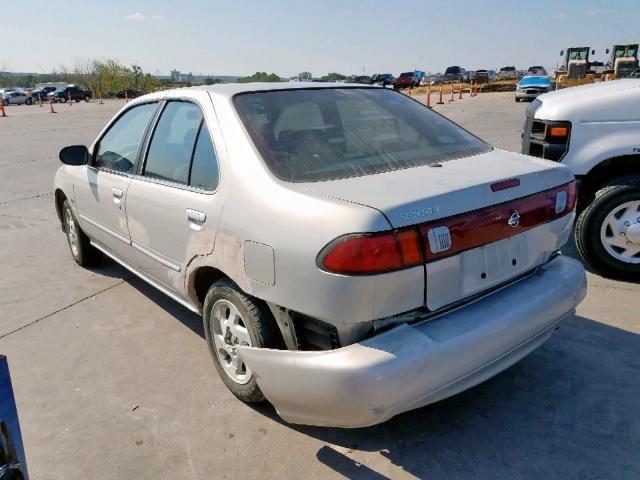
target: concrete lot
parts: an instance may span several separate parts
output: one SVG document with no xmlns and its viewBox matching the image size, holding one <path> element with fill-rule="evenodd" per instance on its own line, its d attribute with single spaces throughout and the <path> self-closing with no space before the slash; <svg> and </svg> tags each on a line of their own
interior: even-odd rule
<svg viewBox="0 0 640 480">
<path fill-rule="evenodd" d="M 589 273 L 589 293 L 574 319 L 567 321 L 547 344 L 510 369 L 478 387 L 437 404 L 398 416 L 383 425 L 354 431 L 285 425 L 267 404 L 252 409 L 236 400 L 217 377 L 207 351 L 200 319 L 109 261 L 96 271 L 84 271 L 73 262 L 53 208 L 51 185 L 60 146 L 76 143 L 89 143 L 122 102 L 57 105 L 58 114 L 49 114 L 47 107 L 8 106 L 8 118 L 0 118 L 0 260 L 0 352 L 8 355 L 32 479 L 305 478 L 638 478 L 640 474 L 640 419 L 637 415 L 640 396 L 640 284 L 614 282 Z M 521 125 L 526 104 L 515 104 L 512 94 L 486 94 L 442 106 L 439 111 L 500 148 L 518 151 Z M 575 255 L 572 245 L 564 253 Z"/>
</svg>

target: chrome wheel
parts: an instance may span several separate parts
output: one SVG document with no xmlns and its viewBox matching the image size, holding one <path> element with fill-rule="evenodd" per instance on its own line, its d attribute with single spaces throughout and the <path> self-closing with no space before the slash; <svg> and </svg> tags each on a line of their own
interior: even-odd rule
<svg viewBox="0 0 640 480">
<path fill-rule="evenodd" d="M 211 331 L 215 347 L 215 351 L 220 364 L 227 375 L 235 382 L 239 384 L 245 384 L 251 380 L 252 373 L 240 358 L 237 353 L 237 347 L 241 345 L 246 346 L 252 346 L 252 342 L 244 320 L 240 312 L 236 306 L 228 300 L 220 299 L 213 304 L 212 311 Z"/>
<path fill-rule="evenodd" d="M 611 210 L 604 220 L 601 227 L 601 241 L 606 251 L 614 258 L 622 262 L 630 264 L 640 264 L 640 201 L 630 201 L 622 204 Z"/>
<path fill-rule="evenodd" d="M 78 257 L 79 253 L 79 234 L 78 227 L 72 214 L 71 210 L 68 207 L 65 211 L 65 219 L 66 231 L 69 244 L 72 253 L 74 257 Z"/>
</svg>

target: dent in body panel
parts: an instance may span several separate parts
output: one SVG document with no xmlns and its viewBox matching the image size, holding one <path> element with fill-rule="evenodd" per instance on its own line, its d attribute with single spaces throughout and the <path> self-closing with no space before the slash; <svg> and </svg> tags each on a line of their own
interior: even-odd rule
<svg viewBox="0 0 640 480">
<path fill-rule="evenodd" d="M 195 289 L 195 274 L 200 267 L 212 267 L 218 269 L 235 282 L 242 290 L 247 291 L 247 284 L 244 272 L 242 249 L 242 243 L 234 237 L 224 232 L 215 233 L 210 231 L 202 231 L 195 234 L 187 249 L 187 261 L 184 267 L 184 290 L 195 306 L 202 307 Z"/>
</svg>

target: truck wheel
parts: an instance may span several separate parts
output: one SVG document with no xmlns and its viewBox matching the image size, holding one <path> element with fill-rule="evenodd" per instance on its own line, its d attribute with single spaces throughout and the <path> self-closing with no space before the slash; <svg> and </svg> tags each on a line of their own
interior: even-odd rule
<svg viewBox="0 0 640 480">
<path fill-rule="evenodd" d="M 102 258 L 101 252 L 91 245 L 89 239 L 79 226 L 70 206 L 67 200 L 65 200 L 62 209 L 64 230 L 66 234 L 71 253 L 77 264 L 83 267 L 93 267 L 98 265 Z"/>
<path fill-rule="evenodd" d="M 596 197 L 591 204 L 587 206 L 577 219 L 575 228 L 576 232 L 576 244 L 579 252 L 584 259 L 595 271 L 609 277 L 623 279 L 640 279 L 640 178 L 637 183 L 612 185 L 603 188 L 596 193 Z"/>
<path fill-rule="evenodd" d="M 90 96 L 89 95 L 85 95 L 84 97 L 84 101 L 87 102 L 91 101 L 90 100 Z"/>
<path fill-rule="evenodd" d="M 203 308 L 203 321 L 207 344 L 218 374 L 227 387 L 237 398 L 247 403 L 257 403 L 265 399 L 251 370 L 245 365 L 237 353 L 237 346 L 241 345 L 264 348 L 282 348 L 282 343 L 278 328 L 266 307 L 258 300 L 245 294 L 230 279 L 223 279 L 214 283 L 210 288 L 205 298 Z"/>
</svg>

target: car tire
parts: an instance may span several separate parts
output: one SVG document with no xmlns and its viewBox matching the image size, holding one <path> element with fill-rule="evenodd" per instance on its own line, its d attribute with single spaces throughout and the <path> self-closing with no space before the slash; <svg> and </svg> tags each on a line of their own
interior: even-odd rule
<svg viewBox="0 0 640 480">
<path fill-rule="evenodd" d="M 242 362 L 235 350 L 236 345 L 245 345 L 262 348 L 283 348 L 283 343 L 277 326 L 267 307 L 261 301 L 246 294 L 232 281 L 225 278 L 214 283 L 210 288 L 204 300 L 202 316 L 207 344 L 216 369 L 222 381 L 235 396 L 246 403 L 257 403 L 263 401 L 264 397 L 252 372 Z"/>
<path fill-rule="evenodd" d="M 68 100 L 65 96 L 62 96 L 59 98 L 59 102 L 62 103 L 66 103 Z"/>
<path fill-rule="evenodd" d="M 601 189 L 595 194 L 595 198 L 580 214 L 575 225 L 575 232 L 576 244 L 578 251 L 587 264 L 595 271 L 604 276 L 617 279 L 634 280 L 640 279 L 640 252 L 625 260 L 625 253 L 630 256 L 635 250 L 636 242 L 628 243 L 620 241 L 620 237 L 626 237 L 626 232 L 629 226 L 636 224 L 640 226 L 640 177 L 633 177 L 626 180 L 622 179 Z M 630 225 L 618 224 L 616 218 L 622 220 L 628 216 Z M 614 231 L 615 225 L 619 225 L 625 231 Z M 640 227 L 634 227 L 635 232 Z M 636 208 L 635 212 L 629 208 Z"/>
<path fill-rule="evenodd" d="M 102 253 L 91 244 L 89 239 L 80 227 L 67 199 L 65 200 L 62 209 L 63 226 L 72 256 L 78 265 L 86 268 L 98 266 L 102 258 Z"/>
<path fill-rule="evenodd" d="M 85 95 L 84 97 L 84 101 L 88 103 L 90 101 L 90 97 L 89 95 Z"/>
<path fill-rule="evenodd" d="M 515 102 L 518 103 L 520 102 L 520 99 L 516 97 L 515 98 Z"/>
<path fill-rule="evenodd" d="M 73 100 L 77 103 L 78 103 L 82 100 L 81 99 L 77 99 L 79 98 Z"/>
</svg>

